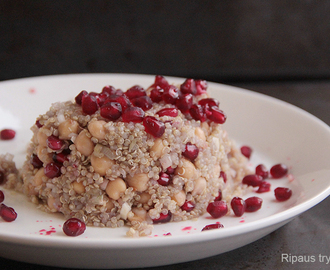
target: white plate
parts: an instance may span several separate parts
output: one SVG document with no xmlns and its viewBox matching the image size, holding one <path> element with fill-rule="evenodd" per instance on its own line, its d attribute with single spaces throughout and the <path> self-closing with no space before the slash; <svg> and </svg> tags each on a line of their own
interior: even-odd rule
<svg viewBox="0 0 330 270">
<path fill-rule="evenodd" d="M 238 143 L 252 146 L 254 150 L 251 166 L 263 163 L 269 166 L 281 162 L 290 166 L 290 175 L 280 180 L 271 180 L 272 191 L 259 195 L 264 201 L 262 209 L 255 213 L 246 213 L 241 219 L 231 215 L 215 220 L 204 216 L 195 221 L 156 225 L 151 237 L 132 239 L 124 236 L 128 228 L 96 228 L 88 227 L 83 235 L 73 238 L 64 235 L 61 228 L 65 220 L 60 214 L 47 214 L 40 211 L 20 194 L 5 189 L 5 203 L 15 208 L 18 213 L 18 219 L 10 224 L 0 220 L 0 256 L 26 262 L 63 267 L 96 268 L 130 268 L 164 265 L 199 259 L 219 254 L 248 244 L 270 233 L 321 201 L 330 194 L 330 179 L 330 127 L 308 113 L 282 101 L 246 90 L 209 82 L 209 92 L 220 101 L 220 107 L 227 113 L 228 119 L 225 126 L 229 133 Z M 126 89 L 136 84 L 146 87 L 153 83 L 154 76 L 114 74 L 82 74 L 39 77 L 0 82 L 0 128 L 14 128 L 17 132 L 17 137 L 11 141 L 0 141 L 0 153 L 13 152 L 18 168 L 22 164 L 26 147 L 32 133 L 29 129 L 38 115 L 47 111 L 52 102 L 73 99 L 81 90 L 100 91 L 104 85 L 111 84 L 118 88 Z M 280 203 L 275 201 L 273 191 L 278 186 L 287 186 L 293 190 L 293 196 L 289 201 Z M 226 228 L 201 232 L 203 226 L 220 221 Z M 182 83 L 184 79 L 167 77 L 171 83 Z M 170 232 L 172 236 L 163 236 Z M 254 193 L 245 196 L 258 195 Z"/>
</svg>

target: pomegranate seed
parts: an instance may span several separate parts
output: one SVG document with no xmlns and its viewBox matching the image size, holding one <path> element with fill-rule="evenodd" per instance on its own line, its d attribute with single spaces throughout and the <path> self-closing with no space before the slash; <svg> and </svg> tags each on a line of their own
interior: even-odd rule
<svg viewBox="0 0 330 270">
<path fill-rule="evenodd" d="M 132 105 L 130 101 L 126 96 L 122 95 L 119 95 L 115 94 L 110 96 L 105 100 L 105 104 L 108 103 L 112 102 L 116 102 L 120 103 L 123 113 L 128 107 L 132 106 Z"/>
<path fill-rule="evenodd" d="M 225 113 L 216 106 L 212 106 L 207 109 L 207 118 L 212 121 L 219 124 L 224 124 L 226 121 L 227 117 Z"/>
<path fill-rule="evenodd" d="M 207 118 L 202 106 L 197 104 L 193 104 L 190 109 L 189 111 L 191 116 L 193 116 L 191 117 L 197 121 L 205 122 Z"/>
<path fill-rule="evenodd" d="M 161 172 L 159 175 L 159 179 L 157 181 L 160 185 L 164 186 L 168 186 L 171 182 L 172 179 L 171 178 L 169 174 L 164 172 Z"/>
<path fill-rule="evenodd" d="M 4 221 L 8 222 L 12 222 L 12 221 L 16 220 L 17 216 L 17 214 L 15 210 L 11 207 L 6 206 L 5 204 L 1 204 L 0 209 L 0 215 Z"/>
<path fill-rule="evenodd" d="M 61 164 L 54 162 L 50 162 L 45 166 L 44 171 L 45 175 L 50 178 L 59 177 L 61 174 Z"/>
<path fill-rule="evenodd" d="M 220 172 L 220 177 L 222 177 L 225 184 L 227 181 L 227 176 L 225 172 L 223 171 Z"/>
<path fill-rule="evenodd" d="M 196 85 L 194 80 L 192 79 L 186 79 L 182 85 L 181 83 L 180 89 L 182 93 L 186 94 L 190 94 L 195 95 L 197 91 L 196 89 Z"/>
<path fill-rule="evenodd" d="M 53 159 L 55 162 L 63 164 L 64 162 L 69 160 L 68 155 L 62 152 L 60 153 L 54 153 L 53 155 Z"/>
<path fill-rule="evenodd" d="M 288 167 L 284 164 L 277 164 L 273 166 L 272 166 L 270 170 L 270 174 L 273 178 L 278 179 L 284 177 L 288 172 Z"/>
<path fill-rule="evenodd" d="M 170 166 L 170 168 L 169 166 L 166 170 L 166 173 L 170 175 L 173 175 L 175 171 L 175 169 Z"/>
<path fill-rule="evenodd" d="M 220 223 L 214 223 L 216 224 L 211 224 L 207 225 L 204 227 L 203 227 L 201 231 L 205 231 L 214 229 L 225 228 L 223 227 L 225 226 Z"/>
<path fill-rule="evenodd" d="M 120 103 L 118 102 L 111 102 L 104 104 L 100 109 L 100 115 L 105 118 L 112 121 L 116 121 L 122 114 L 122 107 Z"/>
<path fill-rule="evenodd" d="M 195 204 L 193 202 L 189 201 L 185 201 L 185 202 L 181 207 L 181 209 L 187 212 L 191 212 L 195 207 Z"/>
<path fill-rule="evenodd" d="M 158 86 L 157 86 L 153 89 L 152 89 L 150 93 L 150 97 L 153 102 L 157 102 L 157 103 L 162 101 L 162 95 L 164 91 L 163 89 Z"/>
<path fill-rule="evenodd" d="M 124 95 L 124 91 L 120 89 L 118 89 L 115 91 L 115 95 L 123 96 Z"/>
<path fill-rule="evenodd" d="M 51 149 L 56 151 L 62 149 L 65 145 L 64 141 L 53 135 L 52 135 L 47 138 L 47 146 Z"/>
<path fill-rule="evenodd" d="M 246 207 L 245 211 L 248 212 L 254 212 L 260 209 L 262 205 L 263 200 L 261 198 L 257 197 L 253 196 L 255 197 L 250 197 L 245 200 L 246 206 Z"/>
<path fill-rule="evenodd" d="M 4 194 L 2 190 L 0 190 L 0 203 L 2 203 L 3 202 L 5 198 Z"/>
<path fill-rule="evenodd" d="M 0 185 L 4 183 L 5 181 L 5 175 L 3 171 L 0 171 Z"/>
<path fill-rule="evenodd" d="M 255 172 L 256 174 L 261 176 L 264 180 L 265 179 L 267 178 L 269 174 L 267 168 L 264 166 L 266 165 L 260 164 L 256 167 Z"/>
<path fill-rule="evenodd" d="M 124 94 L 125 95 L 131 100 L 132 99 L 144 96 L 146 96 L 146 92 L 145 89 L 138 85 L 136 85 L 132 87 L 127 90 Z"/>
<path fill-rule="evenodd" d="M 271 187 L 271 184 L 265 181 L 262 181 L 262 182 L 259 187 L 257 191 L 257 193 L 260 193 L 269 192 Z"/>
<path fill-rule="evenodd" d="M 275 189 L 274 192 L 276 199 L 276 200 L 281 201 L 285 201 L 289 199 L 292 195 L 292 190 L 288 188 L 283 187 L 279 187 Z"/>
<path fill-rule="evenodd" d="M 207 212 L 214 218 L 219 218 L 226 215 L 228 211 L 228 207 L 226 202 L 224 201 L 216 201 L 209 203 L 209 205 L 207 207 Z"/>
<path fill-rule="evenodd" d="M 191 161 L 194 161 L 197 157 L 199 153 L 199 150 L 197 146 L 188 142 L 185 147 L 185 149 L 183 153 L 182 154 L 183 156 Z"/>
<path fill-rule="evenodd" d="M 176 105 L 183 113 L 187 113 L 191 107 L 193 103 L 193 95 L 191 94 L 183 94 L 185 95 L 181 95 L 176 101 Z"/>
<path fill-rule="evenodd" d="M 219 101 L 215 99 L 211 98 L 204 98 L 206 99 L 202 99 L 198 101 L 199 102 L 197 103 L 203 107 L 208 107 L 206 106 L 210 107 L 214 106 L 218 107 L 219 105 Z"/>
<path fill-rule="evenodd" d="M 242 198 L 238 197 L 234 197 L 231 201 L 231 206 L 235 215 L 235 216 L 240 217 L 244 214 L 246 208 L 246 204 L 244 200 Z"/>
<path fill-rule="evenodd" d="M 162 109 L 155 114 L 157 114 L 161 117 L 162 116 L 167 116 L 174 117 L 178 116 L 178 110 L 175 108 L 165 108 L 163 109 Z"/>
<path fill-rule="evenodd" d="M 72 237 L 81 235 L 82 234 L 83 234 L 86 229 L 86 226 L 84 222 L 76 218 L 70 218 L 64 223 L 63 228 L 63 232 L 68 236 L 72 236 Z"/>
<path fill-rule="evenodd" d="M 43 166 L 43 162 L 40 160 L 36 154 L 32 154 L 30 159 L 30 163 L 35 167 L 33 168 L 41 168 Z"/>
<path fill-rule="evenodd" d="M 0 136 L 1 140 L 10 140 L 14 138 L 16 134 L 16 132 L 14 130 L 10 129 L 3 129 L 2 131 L 1 129 Z"/>
<path fill-rule="evenodd" d="M 129 107 L 123 112 L 122 117 L 122 121 L 125 122 L 132 122 L 137 123 L 142 122 L 145 114 L 143 110 L 141 108 L 137 107 Z"/>
<path fill-rule="evenodd" d="M 75 100 L 78 105 L 82 105 L 82 99 L 83 97 L 88 95 L 88 92 L 84 90 L 80 92 L 75 98 Z"/>
<path fill-rule="evenodd" d="M 252 148 L 248 146 L 242 146 L 241 149 L 240 148 L 242 154 L 249 159 L 252 153 Z"/>
<path fill-rule="evenodd" d="M 152 108 L 152 101 L 150 97 L 146 96 L 142 96 L 140 97 L 136 97 L 138 98 L 131 99 L 132 104 L 137 107 L 139 107 L 143 109 L 145 111 L 150 110 L 148 109 Z"/>
<path fill-rule="evenodd" d="M 204 80 L 195 80 L 196 90 L 196 95 L 200 95 L 206 93 L 207 88 L 208 86 L 206 81 Z"/>
<path fill-rule="evenodd" d="M 255 187 L 260 186 L 260 185 L 263 180 L 263 178 L 259 175 L 254 174 L 250 175 L 247 175 L 243 178 L 242 183 L 247 185 L 250 186 Z"/>
<path fill-rule="evenodd" d="M 82 109 L 84 113 L 89 115 L 93 114 L 98 110 L 99 106 L 98 101 L 97 103 L 97 98 L 94 96 L 89 94 L 87 95 L 83 95 L 82 98 L 82 104 L 81 102 Z"/>
<path fill-rule="evenodd" d="M 169 84 L 167 80 L 162 76 L 160 75 L 156 75 L 155 77 L 155 81 L 153 85 L 154 86 L 158 86 L 163 89 L 164 89 L 169 86 Z"/>
<path fill-rule="evenodd" d="M 108 96 L 113 95 L 116 93 L 116 89 L 112 86 L 111 85 L 107 85 L 105 86 L 104 86 L 101 92 L 104 93 L 108 94 Z"/>
<path fill-rule="evenodd" d="M 162 98 L 166 103 L 171 104 L 176 104 L 176 100 L 178 99 L 179 95 L 179 91 L 177 87 L 173 85 L 169 85 L 169 86 L 165 88 L 163 93 Z"/>
<path fill-rule="evenodd" d="M 164 134 L 165 130 L 165 124 L 156 118 L 152 116 L 147 116 L 143 119 L 143 123 L 146 132 L 158 138 L 162 136 Z"/>
<path fill-rule="evenodd" d="M 214 200 L 215 201 L 221 201 L 222 199 L 222 192 L 220 189 L 218 195 Z"/>
<path fill-rule="evenodd" d="M 153 219 L 153 223 L 156 224 L 162 223 L 166 223 L 170 221 L 172 217 L 172 214 L 169 210 L 167 214 L 160 213 L 160 217 L 157 219 Z"/>
<path fill-rule="evenodd" d="M 41 124 L 39 120 L 37 120 L 36 123 L 35 123 L 38 128 L 40 128 L 44 125 Z"/>
<path fill-rule="evenodd" d="M 106 93 L 101 93 L 91 92 L 88 94 L 95 97 L 97 102 L 99 106 L 102 106 L 104 104 L 105 100 L 109 95 Z"/>
</svg>

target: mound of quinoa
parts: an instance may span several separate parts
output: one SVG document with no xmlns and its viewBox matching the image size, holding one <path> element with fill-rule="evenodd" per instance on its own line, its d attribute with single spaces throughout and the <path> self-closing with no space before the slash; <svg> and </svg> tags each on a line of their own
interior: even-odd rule
<svg viewBox="0 0 330 270">
<path fill-rule="evenodd" d="M 79 218 L 90 226 L 119 228 L 125 225 L 129 226 L 128 236 L 143 236 L 152 234 L 153 224 L 164 222 L 175 222 L 197 218 L 206 212 L 207 205 L 217 197 L 221 191 L 223 200 L 230 202 L 232 197 L 242 195 L 244 188 L 241 183 L 242 178 L 248 173 L 247 158 L 243 156 L 233 141 L 228 137 L 223 125 L 209 119 L 197 119 L 187 110 L 178 110 L 177 116 L 160 116 L 156 113 L 165 108 L 177 108 L 177 105 L 161 99 L 162 89 L 157 84 L 158 76 L 153 84 L 145 90 L 147 96 L 152 98 L 152 90 L 158 88 L 159 95 L 144 112 L 144 117 L 152 116 L 164 124 L 165 130 L 161 136 L 157 137 L 147 132 L 143 122 L 122 122 L 122 116 L 115 120 L 110 120 L 100 115 L 102 104 L 93 112 L 85 113 L 78 97 L 73 101 L 54 103 L 46 113 L 38 117 L 36 122 L 32 127 L 33 135 L 28 150 L 27 156 L 19 177 L 12 177 L 6 181 L 6 186 L 21 191 L 42 210 L 48 212 L 60 212 L 67 218 Z M 198 156 L 191 161 L 183 154 L 188 143 L 198 148 Z M 209 97 L 206 88 L 191 93 L 193 104 Z M 171 180 L 166 185 L 160 181 L 160 176 L 163 172 Z M 57 148 L 51 145 L 50 137 L 60 144 Z M 126 95 L 116 88 L 116 95 Z M 182 86 L 176 86 L 180 97 Z M 183 207 L 188 202 L 194 207 Z M 102 92 L 96 94 L 92 94 L 98 97 Z M 197 85 L 197 81 L 189 80 Z"/>
</svg>

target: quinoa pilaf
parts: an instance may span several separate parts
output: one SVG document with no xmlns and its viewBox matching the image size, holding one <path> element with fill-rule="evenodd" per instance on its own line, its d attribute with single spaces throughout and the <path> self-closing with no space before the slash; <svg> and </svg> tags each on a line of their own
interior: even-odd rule
<svg viewBox="0 0 330 270">
<path fill-rule="evenodd" d="M 127 235 L 132 237 L 151 235 L 154 223 L 175 222 L 196 218 L 204 214 L 209 203 L 222 194 L 222 200 L 229 202 L 233 196 L 241 196 L 246 188 L 242 183 L 242 178 L 249 173 L 247 166 L 247 159 L 228 136 L 222 125 L 226 120 L 226 115 L 219 108 L 219 103 L 208 96 L 206 81 L 188 79 L 179 86 L 170 85 L 163 76 L 156 76 L 154 83 L 145 90 L 139 86 L 134 86 L 125 92 L 110 86 L 105 86 L 100 93 L 83 91 L 72 101 L 54 103 L 46 113 L 38 117 L 36 122 L 31 128 L 33 136 L 29 146 L 27 156 L 19 177 L 11 156 L 0 156 L 0 168 L 7 172 L 5 186 L 22 192 L 44 212 L 62 212 L 66 218 L 78 218 L 90 226 L 107 227 L 114 227 L 130 226 Z"/>
</svg>

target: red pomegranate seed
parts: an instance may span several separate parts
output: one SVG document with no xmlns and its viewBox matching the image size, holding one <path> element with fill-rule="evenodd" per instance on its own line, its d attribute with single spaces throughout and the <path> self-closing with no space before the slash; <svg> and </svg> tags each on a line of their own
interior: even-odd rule
<svg viewBox="0 0 330 270">
<path fill-rule="evenodd" d="M 198 120 L 202 122 L 206 121 L 207 118 L 202 106 L 197 104 L 193 104 L 190 109 L 189 111 L 191 116 L 192 116 L 192 118 L 196 120 L 197 122 Z"/>
<path fill-rule="evenodd" d="M 88 94 L 88 92 L 84 90 L 80 92 L 75 98 L 75 100 L 78 105 L 82 105 L 82 100 L 83 96 L 87 96 Z"/>
<path fill-rule="evenodd" d="M 254 174 L 250 175 L 247 175 L 243 178 L 242 183 L 247 185 L 250 186 L 255 187 L 260 186 L 261 182 L 262 184 L 263 178 L 259 175 Z"/>
<path fill-rule="evenodd" d="M 0 190 L 0 203 L 2 203 L 3 202 L 5 198 L 4 194 L 2 190 Z"/>
<path fill-rule="evenodd" d="M 244 200 L 242 198 L 238 197 L 234 197 L 231 201 L 231 206 L 235 215 L 235 216 L 240 217 L 244 214 L 246 208 L 246 204 Z"/>
<path fill-rule="evenodd" d="M 160 75 L 156 75 L 155 77 L 155 81 L 153 85 L 154 86 L 158 86 L 163 89 L 164 89 L 169 86 L 169 84 L 167 80 L 162 76 Z"/>
<path fill-rule="evenodd" d="M 146 92 L 145 89 L 138 85 L 134 85 L 136 86 L 133 86 L 127 90 L 124 94 L 125 95 L 131 100 L 132 99 L 144 96 L 146 96 Z"/>
<path fill-rule="evenodd" d="M 173 85 L 169 85 L 169 86 L 165 88 L 163 93 L 162 98 L 166 103 L 171 104 L 176 104 L 176 100 L 178 99 L 179 95 L 179 91 L 177 87 Z"/>
<path fill-rule="evenodd" d="M 68 156 L 69 155 L 62 152 L 60 153 L 54 153 L 53 155 L 53 159 L 55 162 L 63 164 L 64 162 L 69 160 Z"/>
<path fill-rule="evenodd" d="M 187 212 L 191 212 L 195 207 L 195 204 L 193 202 L 189 201 L 185 201 L 185 202 L 181 207 L 181 209 Z"/>
<path fill-rule="evenodd" d="M 185 113 L 189 112 L 189 110 L 191 107 L 193 103 L 193 95 L 191 94 L 183 94 L 185 95 L 181 95 L 176 101 L 176 105 L 181 112 Z"/>
<path fill-rule="evenodd" d="M 30 159 L 30 163 L 35 167 L 33 168 L 41 168 L 43 166 L 43 162 L 40 160 L 36 154 L 32 154 Z"/>
<path fill-rule="evenodd" d="M 38 128 L 40 128 L 44 125 L 41 124 L 39 120 L 37 120 L 36 123 L 35 123 Z"/>
<path fill-rule="evenodd" d="M 268 177 L 269 173 L 265 165 L 261 164 L 260 164 L 256 167 L 255 172 L 256 174 L 261 176 L 264 180 L 265 179 Z"/>
<path fill-rule="evenodd" d="M 12 222 L 12 221 L 16 220 L 17 216 L 17 214 L 15 210 L 11 207 L 6 206 L 5 204 L 1 204 L 0 209 L 0 215 L 4 221 L 8 222 Z"/>
<path fill-rule="evenodd" d="M 228 207 L 226 202 L 224 201 L 216 201 L 209 203 L 209 205 L 207 207 L 207 212 L 214 218 L 219 218 L 226 215 L 228 211 Z"/>
<path fill-rule="evenodd" d="M 3 171 L 0 171 L 0 185 L 4 183 L 5 181 L 5 175 Z"/>
<path fill-rule="evenodd" d="M 155 88 L 151 90 L 150 95 L 150 97 L 153 102 L 157 102 L 157 103 L 162 101 L 162 95 L 164 91 L 160 86 L 155 86 Z"/>
<path fill-rule="evenodd" d="M 196 90 L 196 95 L 200 95 L 206 93 L 207 89 L 208 86 L 206 81 L 204 80 L 195 80 Z"/>
<path fill-rule="evenodd" d="M 112 86 L 111 85 L 107 85 L 105 86 L 104 86 L 101 92 L 104 93 L 106 93 L 108 96 L 113 95 L 116 93 L 116 89 Z"/>
<path fill-rule="evenodd" d="M 211 224 L 207 225 L 204 227 L 203 227 L 201 231 L 213 230 L 214 229 L 225 228 L 223 227 L 225 226 L 220 223 L 214 223 L 216 224 Z"/>
<path fill-rule="evenodd" d="M 96 97 L 92 95 L 89 94 L 87 95 L 82 96 L 82 104 L 81 102 L 82 109 L 84 113 L 89 115 L 93 114 L 99 109 L 99 105 Z"/>
<path fill-rule="evenodd" d="M 195 95 L 197 91 L 196 89 L 196 85 L 194 79 L 191 79 L 189 78 L 185 80 L 183 84 L 180 85 L 180 89 L 182 93 L 186 94 L 190 94 Z"/>
<path fill-rule="evenodd" d="M 156 181 L 161 185 L 164 186 L 168 186 L 171 182 L 172 178 L 171 177 L 168 173 L 162 172 L 160 172 L 159 177 L 160 178 Z"/>
<path fill-rule="evenodd" d="M 10 129 L 3 129 L 2 131 L 1 129 L 0 135 L 0 139 L 3 140 L 10 140 L 14 138 L 16 134 L 16 132 L 14 130 Z"/>
<path fill-rule="evenodd" d="M 141 108 L 137 107 L 129 107 L 124 111 L 123 112 L 122 117 L 122 121 L 125 122 L 130 122 L 137 123 L 142 122 L 145 114 L 143 110 Z"/>
<path fill-rule="evenodd" d="M 44 171 L 45 175 L 50 178 L 59 177 L 61 174 L 61 164 L 54 162 L 50 162 L 45 166 Z"/>
<path fill-rule="evenodd" d="M 206 114 L 208 119 L 216 123 L 220 124 L 224 124 L 226 121 L 227 117 L 225 113 L 216 106 L 212 106 L 207 109 L 207 113 Z"/>
<path fill-rule="evenodd" d="M 116 102 L 120 103 L 123 113 L 128 107 L 132 106 L 131 102 L 130 101 L 126 96 L 122 95 L 119 95 L 116 94 L 109 96 L 105 101 L 104 103 Z"/>
<path fill-rule="evenodd" d="M 278 179 L 284 177 L 288 172 L 288 167 L 284 164 L 277 164 L 273 166 L 272 166 L 270 170 L 270 174 L 273 178 Z"/>
<path fill-rule="evenodd" d="M 269 192 L 271 187 L 271 184 L 265 181 L 262 181 L 262 182 L 259 187 L 257 191 L 257 193 L 262 193 Z"/>
<path fill-rule="evenodd" d="M 214 200 L 215 201 L 221 201 L 222 199 L 222 192 L 220 189 L 218 195 Z"/>
<path fill-rule="evenodd" d="M 194 161 L 197 157 L 199 153 L 199 150 L 197 146 L 188 142 L 185 147 L 185 149 L 183 153 L 182 154 L 183 156 L 191 161 Z"/>
<path fill-rule="evenodd" d="M 152 99 L 151 101 L 150 97 L 146 96 L 142 96 L 140 97 L 136 97 L 138 98 L 131 99 L 132 104 L 137 107 L 139 107 L 143 109 L 145 111 L 150 110 L 148 109 L 152 108 Z"/>
<path fill-rule="evenodd" d="M 199 102 L 197 103 L 203 107 L 207 107 L 206 106 L 210 107 L 214 106 L 218 107 L 219 105 L 219 101 L 215 99 L 211 98 L 204 98 L 206 99 L 202 99 L 198 101 Z"/>
<path fill-rule="evenodd" d="M 153 219 L 153 223 L 156 224 L 162 223 L 166 223 L 170 221 L 172 217 L 172 214 L 169 210 L 167 214 L 160 213 L 160 217 L 157 219 Z"/>
<path fill-rule="evenodd" d="M 261 198 L 257 197 L 253 196 L 255 197 L 250 197 L 245 200 L 246 206 L 246 207 L 245 211 L 248 212 L 254 212 L 260 209 L 262 205 L 263 200 Z"/>
<path fill-rule="evenodd" d="M 173 175 L 175 171 L 175 169 L 170 166 L 170 168 L 169 166 L 166 170 L 166 173 L 170 175 Z"/>
<path fill-rule="evenodd" d="M 220 172 L 220 177 L 222 177 L 225 184 L 227 181 L 227 176 L 225 172 L 223 171 Z"/>
<path fill-rule="evenodd" d="M 106 97 L 107 99 L 109 95 L 106 93 L 101 93 L 91 92 L 88 94 L 95 97 L 97 102 L 99 106 L 102 106 L 104 103 L 106 99 Z"/>
<path fill-rule="evenodd" d="M 143 119 L 143 123 L 146 132 L 158 138 L 162 136 L 164 134 L 165 130 L 165 125 L 163 122 L 152 116 L 147 116 Z"/>
<path fill-rule="evenodd" d="M 65 146 L 65 142 L 57 137 L 53 135 L 52 135 L 47 138 L 47 145 L 50 149 L 55 150 L 55 151 L 60 150 Z"/>
<path fill-rule="evenodd" d="M 241 149 L 240 148 L 242 154 L 249 159 L 252 153 L 252 148 L 248 146 L 242 146 Z"/>
<path fill-rule="evenodd" d="M 105 103 L 100 109 L 100 115 L 105 118 L 112 121 L 116 121 L 122 114 L 122 107 L 120 103 L 118 102 L 108 102 L 110 103 Z"/>
<path fill-rule="evenodd" d="M 174 117 L 178 116 L 178 110 L 175 108 L 165 108 L 163 109 L 162 109 L 155 114 L 157 114 L 161 117 L 162 116 L 167 116 Z"/>
<path fill-rule="evenodd" d="M 292 190 L 288 188 L 283 187 L 279 187 L 275 189 L 274 192 L 276 199 L 277 200 L 283 202 L 281 201 L 285 201 L 289 199 L 292 195 Z"/>
<path fill-rule="evenodd" d="M 75 218 L 70 218 L 64 223 L 63 228 L 63 232 L 68 236 L 73 236 L 71 237 L 78 236 L 84 233 L 86 229 L 86 226 L 84 222 L 79 219 Z"/>
</svg>

